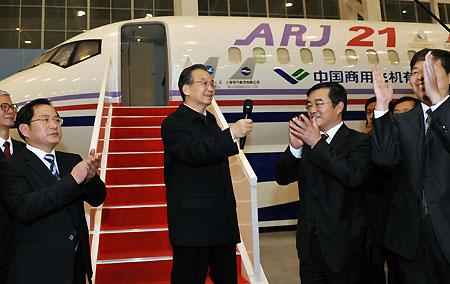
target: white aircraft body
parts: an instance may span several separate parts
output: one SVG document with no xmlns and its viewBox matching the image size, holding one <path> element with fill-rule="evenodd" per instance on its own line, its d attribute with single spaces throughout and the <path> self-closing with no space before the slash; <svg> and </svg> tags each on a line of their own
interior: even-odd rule
<svg viewBox="0 0 450 284">
<path fill-rule="evenodd" d="M 232 123 L 242 116 L 243 99 L 252 99 L 254 103 L 253 114 L 254 130 L 247 140 L 245 152 L 258 177 L 259 218 L 260 226 L 296 224 L 299 193 L 295 184 L 283 187 L 275 184 L 273 174 L 275 163 L 288 144 L 287 123 L 293 116 L 305 111 L 306 90 L 318 82 L 335 81 L 343 84 L 348 92 L 348 105 L 345 121 L 350 127 L 364 131 L 364 100 L 373 95 L 371 65 L 378 64 L 385 73 L 385 79 L 394 83 L 396 96 L 412 94 L 409 84 L 409 62 L 414 52 L 426 47 L 431 48 L 450 49 L 449 33 L 436 24 L 294 19 L 214 17 L 162 17 L 125 21 L 100 27 L 76 36 L 47 51 L 37 58 L 24 70 L 0 82 L 0 88 L 13 94 L 13 100 L 21 105 L 38 97 L 50 98 L 64 120 L 64 136 L 61 148 L 74 152 L 87 153 L 105 65 L 109 57 L 110 63 L 107 95 L 124 105 L 143 106 L 178 104 L 181 99 L 177 85 L 179 74 L 183 68 L 194 63 L 205 63 L 217 84 L 216 99 L 228 122 Z"/>
</svg>

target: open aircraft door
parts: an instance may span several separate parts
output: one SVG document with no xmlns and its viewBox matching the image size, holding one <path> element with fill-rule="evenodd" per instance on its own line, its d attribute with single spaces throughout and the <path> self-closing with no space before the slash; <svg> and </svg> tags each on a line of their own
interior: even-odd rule
<svg viewBox="0 0 450 284">
<path fill-rule="evenodd" d="M 167 44 L 165 28 L 163 24 L 157 23 L 147 23 L 143 24 L 135 23 L 124 25 L 121 30 L 121 85 L 122 105 L 127 106 L 151 106 L 166 105 L 168 100 L 168 91 Z"/>
</svg>

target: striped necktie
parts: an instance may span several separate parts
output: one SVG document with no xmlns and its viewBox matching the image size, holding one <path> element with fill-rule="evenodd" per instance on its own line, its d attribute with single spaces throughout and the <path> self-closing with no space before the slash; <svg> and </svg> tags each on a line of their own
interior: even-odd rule
<svg viewBox="0 0 450 284">
<path fill-rule="evenodd" d="M 56 168 L 55 163 L 55 158 L 53 154 L 46 154 L 44 158 L 48 163 L 49 161 L 50 166 L 50 170 L 52 174 L 55 178 L 57 180 L 59 180 L 60 179 L 59 174 Z"/>
</svg>

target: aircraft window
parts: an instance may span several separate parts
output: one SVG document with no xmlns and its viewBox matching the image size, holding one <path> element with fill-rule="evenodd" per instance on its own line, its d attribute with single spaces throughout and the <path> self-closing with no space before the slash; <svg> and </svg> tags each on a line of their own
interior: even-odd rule
<svg viewBox="0 0 450 284">
<path fill-rule="evenodd" d="M 277 58 L 279 63 L 284 64 L 288 64 L 290 62 L 290 58 L 288 50 L 285 48 L 278 48 L 277 51 Z"/>
<path fill-rule="evenodd" d="M 394 50 L 388 50 L 388 58 L 390 63 L 394 65 L 398 65 L 400 62 L 399 56 L 397 52 Z"/>
<path fill-rule="evenodd" d="M 370 64 L 374 64 L 375 65 L 379 64 L 379 58 L 377 52 L 373 49 L 368 49 L 366 52 L 367 58 Z"/>
<path fill-rule="evenodd" d="M 40 55 L 31 62 L 24 70 L 27 69 L 29 69 L 42 64 L 48 61 L 49 58 L 55 53 L 56 49 L 52 49 L 52 50 L 46 52 Z"/>
<path fill-rule="evenodd" d="M 311 50 L 307 48 L 303 48 L 299 50 L 301 51 L 300 52 L 301 60 L 304 64 L 312 64 L 313 62 L 313 56 Z"/>
<path fill-rule="evenodd" d="M 232 63 L 237 64 L 242 62 L 242 57 L 240 49 L 235 47 L 230 47 L 228 50 L 229 61 Z"/>
<path fill-rule="evenodd" d="M 94 41 L 83 41 L 79 42 L 78 47 L 75 54 L 74 55 L 70 65 L 72 65 L 87 59 L 96 55 L 100 54 L 101 50 L 100 41 L 96 40 Z"/>
<path fill-rule="evenodd" d="M 356 50 L 350 49 L 346 49 L 345 51 L 346 59 L 347 63 L 353 65 L 357 64 L 358 62 L 358 57 L 355 51 Z"/>
<path fill-rule="evenodd" d="M 70 58 L 75 47 L 75 43 L 69 43 L 58 48 L 54 55 L 51 59 L 50 62 L 57 65 L 61 67 L 67 67 L 69 63 Z"/>
<path fill-rule="evenodd" d="M 256 63 L 262 64 L 266 62 L 266 56 L 265 51 L 264 49 L 259 47 L 255 47 L 253 50 L 253 55 L 256 60 Z"/>
<path fill-rule="evenodd" d="M 411 61 L 416 52 L 413 50 L 408 50 L 407 52 L 409 61 Z"/>
<path fill-rule="evenodd" d="M 335 54 L 333 50 L 326 48 L 327 49 L 323 49 L 323 55 L 324 59 L 327 64 L 335 64 L 336 62 Z"/>
</svg>

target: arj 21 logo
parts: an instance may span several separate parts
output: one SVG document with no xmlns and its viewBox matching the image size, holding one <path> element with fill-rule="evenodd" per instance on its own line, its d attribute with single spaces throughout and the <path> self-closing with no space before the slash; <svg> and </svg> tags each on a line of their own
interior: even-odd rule
<svg viewBox="0 0 450 284">
<path fill-rule="evenodd" d="M 274 71 L 275 72 L 287 81 L 292 84 L 296 84 L 308 76 L 310 73 L 301 68 L 297 70 L 292 74 L 290 75 L 286 73 L 286 72 L 279 68 L 275 68 Z"/>
</svg>

